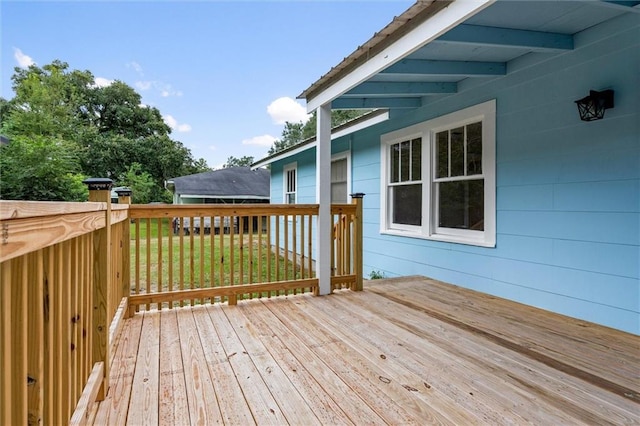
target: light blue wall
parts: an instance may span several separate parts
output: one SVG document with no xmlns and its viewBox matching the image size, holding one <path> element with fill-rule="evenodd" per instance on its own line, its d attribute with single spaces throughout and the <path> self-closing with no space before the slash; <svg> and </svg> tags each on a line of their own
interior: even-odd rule
<svg viewBox="0 0 640 426">
<path fill-rule="evenodd" d="M 365 276 L 373 270 L 382 272 L 388 277 L 419 274 L 634 333 L 640 334 L 640 31 L 637 16 L 628 16 L 605 23 L 575 36 L 575 50 L 558 56 L 529 56 L 508 64 L 508 73 L 505 77 L 460 85 L 456 95 L 428 101 L 426 106 L 334 142 L 333 152 L 340 152 L 350 145 L 352 153 L 352 188 L 354 192 L 364 192 Z M 497 243 L 495 249 L 380 234 L 380 136 L 379 135 L 495 98 L 497 102 Z M 314 149 L 272 166 L 272 203 L 282 199 L 282 163 L 298 161 L 300 202 L 315 202 L 315 153 Z M 590 89 L 599 90 L 607 88 L 615 90 L 615 108 L 606 111 L 605 119 L 593 122 L 580 122 L 574 101 L 585 96 Z"/>
</svg>

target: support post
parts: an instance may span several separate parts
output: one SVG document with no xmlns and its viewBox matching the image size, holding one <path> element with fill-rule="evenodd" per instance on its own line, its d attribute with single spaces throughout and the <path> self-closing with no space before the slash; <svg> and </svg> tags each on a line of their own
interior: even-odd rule
<svg viewBox="0 0 640 426">
<path fill-rule="evenodd" d="M 93 288 L 93 357 L 92 364 L 99 362 L 104 362 L 103 380 L 97 398 L 98 402 L 104 400 L 109 388 L 109 372 L 110 368 L 109 339 L 108 308 L 109 293 L 111 284 L 111 273 L 110 269 L 112 265 L 111 258 L 111 196 L 112 180 L 105 178 L 90 178 L 82 182 L 89 186 L 89 201 L 106 203 L 105 222 L 105 227 L 97 231 L 94 236 L 93 253 L 94 261 Z"/>
<path fill-rule="evenodd" d="M 324 295 L 331 293 L 331 247 L 332 243 L 331 192 L 331 111 L 330 102 L 321 106 L 317 110 L 316 177 L 316 202 L 319 206 L 317 221 L 317 236 L 318 244 L 316 270 L 319 286 L 317 294 Z"/>
<path fill-rule="evenodd" d="M 122 243 L 122 296 L 129 299 L 130 295 L 130 219 L 129 221 L 130 213 L 130 209 L 127 212 L 127 221 L 123 224 Z M 132 192 L 130 188 L 121 188 L 116 190 L 118 197 L 118 204 L 130 205 Z M 125 318 L 129 318 L 129 308 L 125 309 Z"/>
<path fill-rule="evenodd" d="M 353 291 L 363 291 L 363 201 L 364 193 L 349 194 L 352 199 L 352 203 L 356 204 L 356 211 L 354 224 L 353 249 L 354 272 L 356 276 L 356 281 L 352 288 Z"/>
</svg>

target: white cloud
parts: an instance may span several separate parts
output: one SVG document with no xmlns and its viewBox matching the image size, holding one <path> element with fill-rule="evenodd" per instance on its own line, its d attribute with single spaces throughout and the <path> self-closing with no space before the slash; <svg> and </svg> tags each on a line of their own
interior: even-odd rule
<svg viewBox="0 0 640 426">
<path fill-rule="evenodd" d="M 208 150 L 215 151 L 218 149 L 216 145 L 211 145 L 207 147 L 210 149 Z"/>
<path fill-rule="evenodd" d="M 254 145 L 266 147 L 271 147 L 277 139 L 270 135 L 264 134 L 266 135 L 257 136 L 247 139 L 242 140 L 242 145 Z"/>
<path fill-rule="evenodd" d="M 152 86 L 152 82 L 150 81 L 137 81 L 135 84 L 136 88 L 137 88 L 140 90 L 149 90 Z"/>
<path fill-rule="evenodd" d="M 20 68 L 27 68 L 30 66 L 35 64 L 35 63 L 31 57 L 25 54 L 19 49 L 14 47 L 14 57 L 16 60 Z"/>
<path fill-rule="evenodd" d="M 106 87 L 111 85 L 112 83 L 113 85 L 114 80 L 110 80 L 102 77 L 96 77 L 94 87 Z"/>
<path fill-rule="evenodd" d="M 171 86 L 169 85 L 165 85 L 161 90 L 161 96 L 164 97 L 168 97 L 173 96 L 180 97 L 184 94 L 183 93 L 182 91 L 173 90 Z M 159 83 L 158 86 L 160 85 Z"/>
<path fill-rule="evenodd" d="M 306 108 L 290 97 L 282 97 L 275 100 L 268 105 L 267 110 L 268 113 L 271 117 L 275 124 L 281 125 L 288 121 L 289 122 L 296 123 L 301 121 L 306 122 L 310 116 L 306 112 Z"/>
<path fill-rule="evenodd" d="M 174 128 L 177 126 L 177 121 L 173 116 L 169 115 L 164 115 L 163 118 L 164 122 L 170 127 L 173 129 Z"/>
<path fill-rule="evenodd" d="M 130 67 L 134 69 L 139 75 L 143 76 L 144 74 L 143 70 L 141 66 L 141 65 L 134 61 L 131 62 L 126 64 L 127 67 Z"/>
<path fill-rule="evenodd" d="M 154 88 L 155 88 L 160 91 L 161 96 L 164 97 L 168 97 L 172 96 L 181 97 L 183 94 L 183 92 L 179 90 L 176 90 L 169 84 L 164 83 L 160 81 L 154 81 L 153 83 L 152 81 Z"/>
<path fill-rule="evenodd" d="M 173 116 L 169 115 L 164 115 L 163 118 L 164 122 L 172 129 L 179 132 L 189 132 L 193 129 L 192 128 L 189 124 L 183 123 L 178 123 L 178 122 Z"/>
</svg>

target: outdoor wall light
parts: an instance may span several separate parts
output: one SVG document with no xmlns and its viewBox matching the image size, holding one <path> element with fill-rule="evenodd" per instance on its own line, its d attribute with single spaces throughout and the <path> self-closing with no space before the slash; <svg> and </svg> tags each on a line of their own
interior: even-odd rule
<svg viewBox="0 0 640 426">
<path fill-rule="evenodd" d="M 609 90 L 599 91 L 590 90 L 590 94 L 582 99 L 575 101 L 578 107 L 580 119 L 584 121 L 591 121 L 598 120 L 603 118 L 605 109 L 614 108 L 614 90 Z"/>
</svg>

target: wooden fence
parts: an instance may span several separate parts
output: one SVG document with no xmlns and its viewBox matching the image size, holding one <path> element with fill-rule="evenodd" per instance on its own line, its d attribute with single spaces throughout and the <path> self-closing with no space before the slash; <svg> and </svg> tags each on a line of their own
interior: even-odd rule
<svg viewBox="0 0 640 426">
<path fill-rule="evenodd" d="M 139 309 L 170 308 L 198 303 L 227 302 L 234 305 L 239 299 L 293 294 L 318 290 L 314 260 L 318 205 L 188 206 L 128 205 L 128 195 L 121 197 L 122 204 L 110 204 L 110 191 L 98 187 L 90 191 L 90 202 L 80 203 L 0 201 L 0 370 L 0 424 L 83 424 L 90 423 L 95 401 L 103 399 L 109 387 L 110 354 L 117 341 L 124 317 Z M 332 288 L 362 289 L 361 232 L 362 206 L 357 198 L 355 204 L 332 205 L 334 220 L 332 252 Z"/>
</svg>

